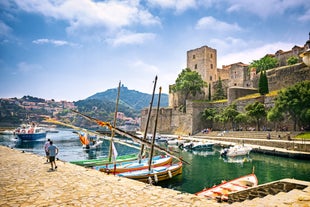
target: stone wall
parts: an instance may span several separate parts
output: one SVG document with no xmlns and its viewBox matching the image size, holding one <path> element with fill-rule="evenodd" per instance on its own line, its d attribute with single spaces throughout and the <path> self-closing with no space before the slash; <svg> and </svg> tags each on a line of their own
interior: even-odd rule
<svg viewBox="0 0 310 207">
<path fill-rule="evenodd" d="M 159 120 L 157 127 L 157 132 L 183 135 L 194 134 L 205 128 L 210 128 L 210 122 L 203 120 L 201 115 L 205 108 L 224 108 L 233 101 L 237 104 L 237 111 L 244 112 L 245 106 L 256 101 L 263 102 L 267 109 L 274 107 L 274 97 L 270 96 L 261 96 L 257 98 L 249 99 L 238 99 L 238 98 L 256 91 L 255 89 L 247 88 L 238 88 L 234 87 L 234 88 L 229 89 L 229 101 L 219 102 L 214 103 L 205 101 L 198 101 L 186 100 L 186 112 L 183 112 L 178 106 L 163 108 L 160 109 Z M 283 67 L 274 69 L 267 72 L 269 84 L 269 91 L 278 90 L 304 80 L 310 80 L 310 67 L 307 67 L 303 64 L 295 64 L 297 65 Z M 265 120 L 262 120 L 261 125 L 274 130 L 285 127 L 289 130 L 293 130 L 293 124 L 291 120 L 286 119 L 276 127 L 273 123 L 269 123 Z M 218 130 L 231 129 L 230 123 L 220 124 L 222 123 L 216 123 L 211 127 Z M 141 115 L 141 130 L 144 131 L 147 117 L 147 109 L 143 109 Z M 148 132 L 153 134 L 153 129 L 155 118 L 155 109 L 153 109 L 150 125 Z M 254 77 L 253 83 L 254 87 L 258 85 L 258 79 Z M 250 127 L 255 127 L 254 122 Z M 181 103 L 179 99 L 177 103 Z"/>
<path fill-rule="evenodd" d="M 268 80 L 269 91 L 278 90 L 289 86 L 305 80 L 310 80 L 310 67 L 305 66 L 305 64 L 301 63 L 300 63 L 294 65 L 281 67 L 269 70 L 266 71 L 267 76 Z M 259 75 L 257 75 L 257 76 L 253 78 L 253 86 L 254 88 L 258 88 Z"/>
</svg>

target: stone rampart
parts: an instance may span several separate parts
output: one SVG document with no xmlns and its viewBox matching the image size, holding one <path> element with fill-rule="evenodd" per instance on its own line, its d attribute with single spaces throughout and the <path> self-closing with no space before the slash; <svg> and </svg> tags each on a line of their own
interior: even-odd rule
<svg viewBox="0 0 310 207">
<path fill-rule="evenodd" d="M 298 63 L 298 64 L 271 69 L 266 71 L 267 76 L 268 80 L 269 91 L 279 90 L 286 87 L 290 86 L 302 81 L 306 80 L 310 80 L 310 67 L 308 67 L 303 63 Z M 254 88 L 258 88 L 259 75 L 257 75 L 253 80 L 253 86 Z"/>
</svg>

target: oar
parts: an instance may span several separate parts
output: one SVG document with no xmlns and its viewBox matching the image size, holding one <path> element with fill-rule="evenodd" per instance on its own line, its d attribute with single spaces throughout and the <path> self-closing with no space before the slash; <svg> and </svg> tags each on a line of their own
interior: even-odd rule
<svg viewBox="0 0 310 207">
<path fill-rule="evenodd" d="M 83 128 L 77 127 L 73 125 L 61 122 L 57 120 L 53 119 L 49 117 L 48 117 L 42 122 L 52 123 L 64 126 L 77 130 L 87 132 L 90 134 L 95 135 L 99 135 L 101 139 L 107 140 L 110 141 L 110 138 L 105 136 L 102 136 L 102 134 L 98 132 L 91 131 Z M 125 141 L 118 139 L 116 139 L 115 142 L 119 143 L 126 146 L 137 149 L 140 149 L 140 147 L 133 145 L 130 144 L 125 142 Z M 74 132 L 72 133 L 76 133 L 78 132 Z"/>
<path fill-rule="evenodd" d="M 110 123 L 106 122 L 100 120 L 89 116 L 81 113 L 75 110 L 71 109 L 71 111 L 80 115 L 96 123 L 101 126 L 106 126 L 110 128 L 111 129 L 113 128 L 115 132 L 119 134 L 120 135 L 125 136 L 132 139 L 138 143 L 141 144 L 143 144 L 148 147 L 151 148 L 152 144 L 146 140 L 142 140 L 138 137 L 129 133 L 126 132 L 116 127 L 113 127 Z M 165 153 L 176 159 L 181 161 L 187 164 L 191 164 L 189 163 L 183 159 L 174 155 L 170 152 L 161 147 L 157 146 L 159 145 L 154 145 L 154 148 L 157 150 Z"/>
</svg>

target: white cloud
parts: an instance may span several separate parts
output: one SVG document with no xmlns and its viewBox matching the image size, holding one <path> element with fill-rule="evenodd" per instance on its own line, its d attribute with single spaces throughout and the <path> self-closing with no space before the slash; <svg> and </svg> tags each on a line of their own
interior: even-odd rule
<svg viewBox="0 0 310 207">
<path fill-rule="evenodd" d="M 301 15 L 298 19 L 298 20 L 306 22 L 310 22 L 310 9 L 309 9 L 304 13 L 306 14 Z"/>
<path fill-rule="evenodd" d="M 9 36 L 12 30 L 11 27 L 10 27 L 2 21 L 0 19 L 0 37 L 5 37 Z"/>
<path fill-rule="evenodd" d="M 141 44 L 145 42 L 146 41 L 154 39 L 156 35 L 152 33 L 131 33 L 127 31 L 123 31 L 119 33 L 118 33 L 115 38 L 108 38 L 106 41 L 114 46 L 133 44 Z"/>
<path fill-rule="evenodd" d="M 132 26 L 133 24 L 148 25 L 156 25 L 160 24 L 158 17 L 154 17 L 152 14 L 140 7 L 136 1 L 111 1 L 96 2 L 89 0 L 68 0 L 64 1 L 42 0 L 30 0 L 26 1 L 22 0 L 15 0 L 16 4 L 24 11 L 36 13 L 59 20 L 64 20 L 69 22 L 69 31 L 75 31 L 85 27 L 104 27 L 107 29 L 112 30 L 124 27 Z"/>
<path fill-rule="evenodd" d="M 62 40 L 45 39 L 44 39 L 39 39 L 32 41 L 34 44 L 51 44 L 57 46 L 79 46 L 76 44 L 72 43 Z"/>
<path fill-rule="evenodd" d="M 218 20 L 213 17 L 209 16 L 199 19 L 195 27 L 196 29 L 200 30 L 204 30 L 204 29 L 208 30 L 225 32 L 230 31 L 239 31 L 242 29 L 236 23 L 232 24 L 231 24 L 221 21 Z"/>
<path fill-rule="evenodd" d="M 238 62 L 242 62 L 246 64 L 248 64 L 254 60 L 257 60 L 263 57 L 267 54 L 273 54 L 277 51 L 281 49 L 284 51 L 291 50 L 291 49 L 295 44 L 291 43 L 278 42 L 267 44 L 266 44 L 259 47 L 247 47 L 252 49 L 244 50 L 239 51 L 241 52 L 229 53 L 223 56 L 218 56 L 218 68 L 222 68 L 222 65 L 227 65 Z"/>
<path fill-rule="evenodd" d="M 148 3 L 153 6 L 157 6 L 164 9 L 171 9 L 176 10 L 176 12 L 180 13 L 190 8 L 195 8 L 196 6 L 196 0 L 148 0 Z"/>
<path fill-rule="evenodd" d="M 139 72 L 143 72 L 151 74 L 156 74 L 160 71 L 159 70 L 156 66 L 152 65 L 146 63 L 141 60 L 136 60 L 132 65 L 133 69 Z"/>
</svg>

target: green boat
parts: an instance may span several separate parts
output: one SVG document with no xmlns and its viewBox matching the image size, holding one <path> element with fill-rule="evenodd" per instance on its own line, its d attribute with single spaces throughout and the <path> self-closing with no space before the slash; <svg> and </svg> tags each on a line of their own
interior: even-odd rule
<svg viewBox="0 0 310 207">
<path fill-rule="evenodd" d="M 70 163 L 86 167 L 90 167 L 102 165 L 109 164 L 113 163 L 111 162 L 108 161 L 108 157 L 104 157 L 106 158 L 94 159 L 88 160 L 70 161 Z M 118 162 L 122 162 L 136 160 L 138 159 L 138 155 L 136 154 L 128 154 L 130 155 L 126 155 L 118 156 L 116 159 L 116 163 Z"/>
</svg>

